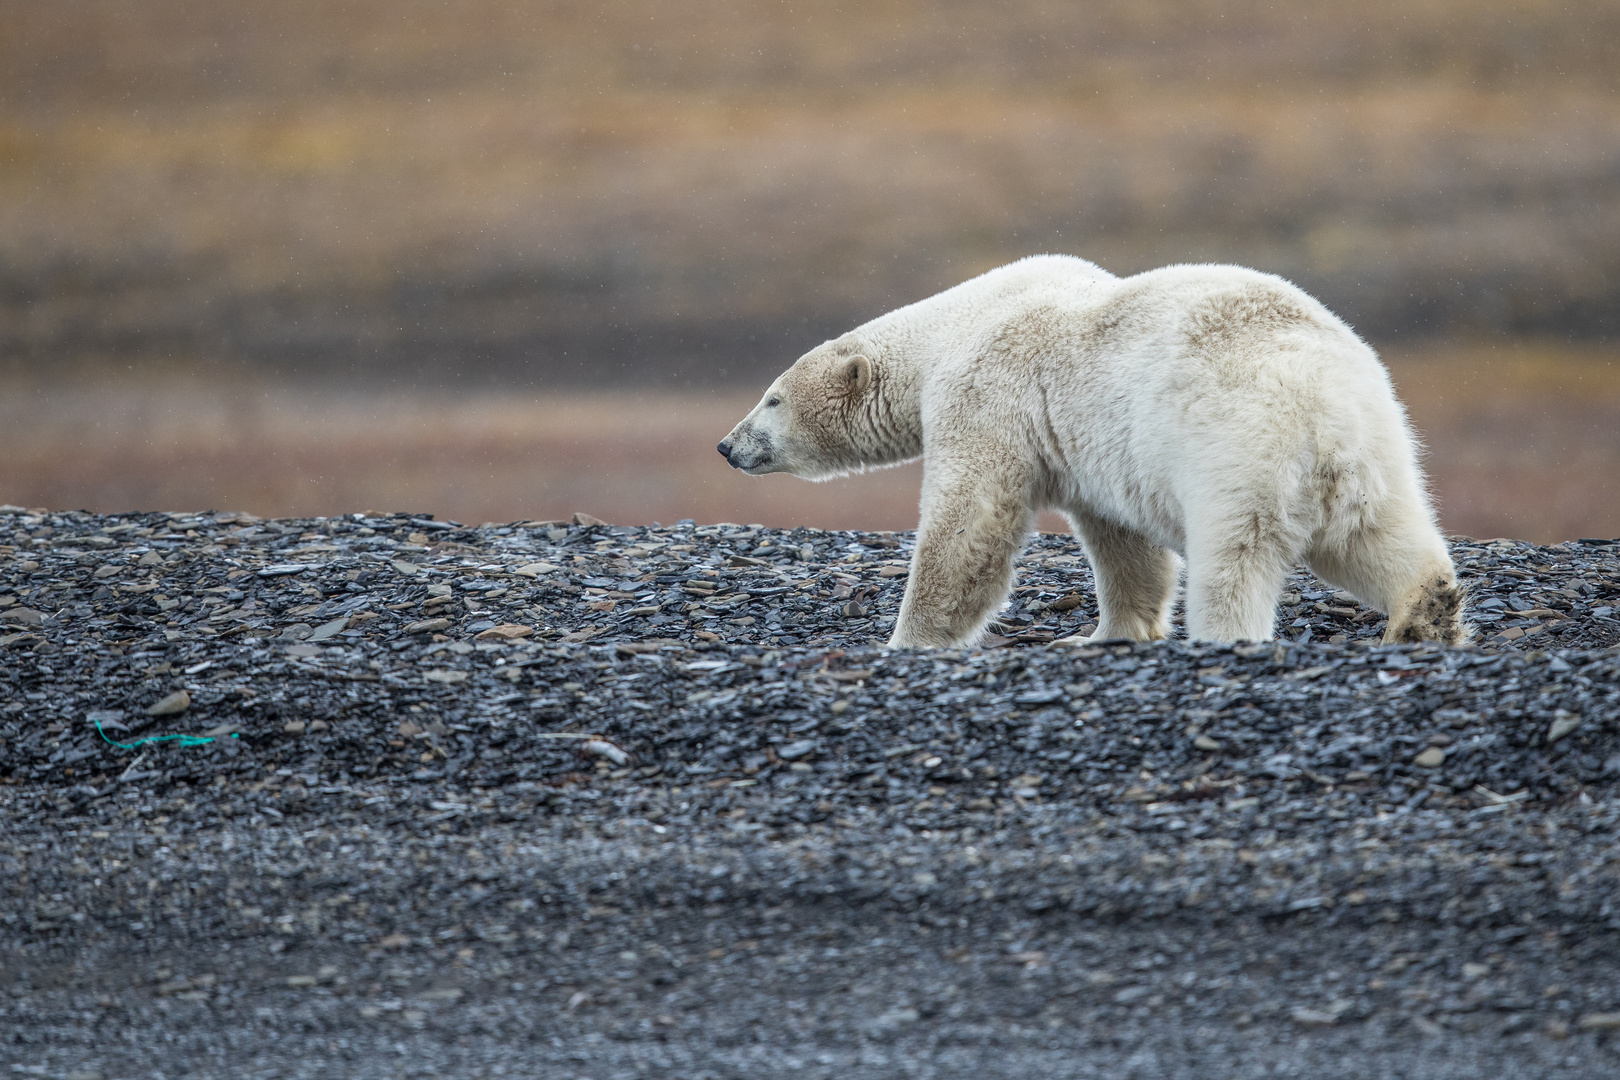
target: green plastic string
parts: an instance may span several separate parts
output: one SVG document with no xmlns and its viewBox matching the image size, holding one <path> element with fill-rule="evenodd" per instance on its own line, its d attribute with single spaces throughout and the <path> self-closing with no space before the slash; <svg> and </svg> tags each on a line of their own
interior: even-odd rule
<svg viewBox="0 0 1620 1080">
<path fill-rule="evenodd" d="M 173 734 L 140 738 L 129 744 L 117 742 L 108 737 L 102 729 L 100 720 L 93 723 L 104 741 L 117 748 L 128 750 L 136 749 L 144 744 L 175 740 L 183 747 L 193 747 L 211 743 L 215 741 L 213 737 L 184 734 Z M 237 738 L 238 734 L 233 732 L 230 737 Z"/>
</svg>

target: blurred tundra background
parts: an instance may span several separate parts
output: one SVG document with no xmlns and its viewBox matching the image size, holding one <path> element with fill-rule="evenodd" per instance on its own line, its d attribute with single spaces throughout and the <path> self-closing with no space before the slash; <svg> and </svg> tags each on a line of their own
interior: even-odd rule
<svg viewBox="0 0 1620 1080">
<path fill-rule="evenodd" d="M 1123 275 L 1175 261 L 1233 261 L 1285 275 L 1325 300 L 1383 353 L 1423 435 L 1444 525 L 1454 533 L 1553 540 L 1620 532 L 1620 7 L 1611 0 L 1153 0 L 812 3 L 346 0 L 0 0 L 0 503 L 103 510 L 221 508 L 267 515 L 402 509 L 472 521 L 558 518 L 578 510 L 624 524 L 687 519 L 901 529 L 915 525 L 916 466 L 825 484 L 733 474 L 712 447 L 777 372 L 808 348 L 864 320 L 1030 252 L 1074 252 Z"/>
</svg>

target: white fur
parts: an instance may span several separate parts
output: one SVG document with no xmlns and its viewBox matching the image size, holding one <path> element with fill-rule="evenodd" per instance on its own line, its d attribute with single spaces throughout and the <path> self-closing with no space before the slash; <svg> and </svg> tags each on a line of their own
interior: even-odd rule
<svg viewBox="0 0 1620 1080">
<path fill-rule="evenodd" d="M 1096 639 L 1166 637 L 1181 557 L 1186 560 L 1188 637 L 1213 640 L 1270 639 L 1278 594 L 1292 564 L 1304 557 L 1320 577 L 1392 616 L 1386 640 L 1461 639 L 1455 574 L 1422 483 L 1414 437 L 1376 353 L 1317 301 L 1281 278 L 1234 266 L 1181 264 L 1121 279 L 1080 258 L 1038 255 L 1001 268 L 874 320 L 808 353 L 779 378 L 722 446 L 732 464 L 751 473 L 784 471 L 815 479 L 923 457 L 925 468 L 918 542 L 892 645 L 952 646 L 973 641 L 1009 592 L 1015 560 L 1038 510 L 1051 507 L 1067 515 L 1093 563 L 1101 614 Z"/>
</svg>

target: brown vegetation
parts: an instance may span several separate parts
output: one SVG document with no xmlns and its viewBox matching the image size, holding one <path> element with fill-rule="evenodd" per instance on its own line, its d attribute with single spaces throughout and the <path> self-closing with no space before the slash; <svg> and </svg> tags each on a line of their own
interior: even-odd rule
<svg viewBox="0 0 1620 1080">
<path fill-rule="evenodd" d="M 0 501 L 115 509 L 211 505 L 282 514 L 409 506 L 471 521 L 591 512 L 619 520 L 721 519 L 898 528 L 914 522 L 914 468 L 824 485 L 733 475 L 710 449 L 764 380 L 822 337 L 1008 259 L 1043 249 L 1083 254 L 1118 272 L 1194 258 L 1252 264 L 1298 280 L 1386 346 L 1420 427 L 1449 529 L 1540 538 L 1616 533 L 1617 399 L 1604 350 L 1413 346 L 1422 334 L 1489 340 L 1522 332 L 1598 336 L 1620 325 L 1620 13 L 1609 0 L 1356 0 L 1144 0 L 793 4 L 439 0 L 0 1 Z M 323 384 L 274 382 L 288 366 Z"/>
<path fill-rule="evenodd" d="M 371 509 L 429 512 L 465 522 L 560 518 L 581 510 L 620 524 L 683 519 L 842 528 L 914 528 L 920 473 L 915 465 L 815 485 L 786 476 L 751 478 L 729 470 L 713 446 L 754 402 L 754 388 L 723 394 L 458 395 L 417 391 L 337 392 L 246 382 L 127 379 L 75 385 L 11 382 L 0 396 L 0 502 L 107 511 L 162 508 L 247 510 L 265 516 L 332 514 Z M 1391 368 L 1429 449 L 1429 469 L 1447 530 L 1486 538 L 1505 535 L 1542 541 L 1620 533 L 1620 372 L 1610 351 L 1481 347 L 1395 355 Z M 1048 515 L 1041 526 L 1061 530 L 1061 520 Z"/>
<path fill-rule="evenodd" d="M 1033 250 L 1070 250 L 1122 272 L 1188 258 L 1251 263 L 1303 282 L 1373 337 L 1434 330 L 1605 330 L 1620 309 L 1620 10 L 1606 0 L 1371 0 L 1333 5 L 1245 0 L 786 5 L 368 0 L 249 0 L 224 6 L 189 0 L 90 0 L 69 5 L 0 0 L 0 360 L 30 370 L 119 357 L 249 358 L 401 373 L 433 385 L 493 364 L 553 386 L 636 380 L 727 382 L 718 369 L 765 371 L 827 332 Z"/>
</svg>

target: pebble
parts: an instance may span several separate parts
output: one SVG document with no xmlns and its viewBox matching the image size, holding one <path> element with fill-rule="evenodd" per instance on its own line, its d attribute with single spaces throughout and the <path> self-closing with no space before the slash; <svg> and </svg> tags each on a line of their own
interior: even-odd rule
<svg viewBox="0 0 1620 1080">
<path fill-rule="evenodd" d="M 283 577 L 302 573 L 311 568 L 311 564 L 297 563 L 274 564 L 261 568 L 257 573 L 260 578 L 268 578 Z"/>
<path fill-rule="evenodd" d="M 170 693 L 152 704 L 146 707 L 144 711 L 147 715 L 155 717 L 177 714 L 189 708 L 191 704 L 191 696 L 187 690 L 181 689 Z"/>
<path fill-rule="evenodd" d="M 404 629 L 404 633 L 411 635 L 432 632 L 436 632 L 450 629 L 453 624 L 448 618 L 442 617 L 418 621 L 408 624 Z"/>
<path fill-rule="evenodd" d="M 531 636 L 535 631 L 534 627 L 525 625 L 508 623 L 497 625 L 481 631 L 475 635 L 475 640 L 515 640 Z"/>
<path fill-rule="evenodd" d="M 458 669 L 432 669 L 424 674 L 424 678 L 429 681 L 444 684 L 455 684 L 467 681 L 470 676 L 467 672 Z"/>
<path fill-rule="evenodd" d="M 1314 1027 L 1331 1026 L 1338 1022 L 1339 1016 L 1333 1012 L 1301 1007 L 1296 1007 L 1290 1011 L 1290 1017 L 1295 1023 L 1305 1027 Z"/>
<path fill-rule="evenodd" d="M 350 616 L 342 616 L 321 625 L 312 630 L 306 640 L 313 642 L 326 640 L 335 636 L 347 628 Z"/>
<path fill-rule="evenodd" d="M 582 743 L 581 748 L 583 752 L 597 755 L 620 765 L 626 764 L 630 759 L 626 752 L 617 746 L 604 740 L 592 739 Z"/>
<path fill-rule="evenodd" d="M 1546 736 L 1546 741 L 1550 744 L 1555 743 L 1579 729 L 1582 722 L 1581 717 L 1560 710 L 1549 727 Z"/>
<path fill-rule="evenodd" d="M 582 1015 L 615 1008 L 624 941 L 760 941 L 783 950 L 835 911 L 882 911 L 840 950 L 928 927 L 928 957 L 953 947 L 1051 959 L 1005 972 L 1030 988 L 996 987 L 996 1001 L 1070 1001 L 1091 1030 L 1170 1008 L 1200 1025 L 1254 1012 L 1253 1027 L 1351 1026 L 1397 1002 L 1449 1016 L 1443 981 L 1511 1003 L 1540 1029 L 1557 1010 L 1540 993 L 1552 976 L 1573 988 L 1557 1001 L 1577 1032 L 1602 1032 L 1614 1006 L 1606 954 L 1571 951 L 1607 933 L 1620 783 L 1620 559 L 1613 544 L 1452 543 L 1480 623 L 1475 647 L 1381 646 L 1382 623 L 1299 570 L 1290 579 L 1277 642 L 1046 645 L 1096 622 L 1090 574 L 1072 538 L 1034 537 L 991 649 L 885 650 L 906 578 L 882 573 L 909 555 L 910 534 L 768 530 L 752 526 L 454 525 L 400 514 L 258 523 L 247 536 L 232 516 L 27 514 L 0 519 L 0 543 L 15 546 L 50 527 L 37 575 L 0 556 L 0 609 L 50 613 L 18 638 L 0 637 L 0 832 L 0 870 L 20 886 L 7 933 L 72 943 L 71 907 L 90 912 L 85 934 L 162 936 L 218 922 L 238 949 L 263 941 L 316 949 L 377 942 L 379 964 L 453 965 L 461 947 L 543 957 L 549 1010 L 585 986 L 599 997 Z M 71 869 L 95 829 L 141 883 L 156 879 L 189 916 L 103 909 L 118 893 Z M 217 732 L 214 744 L 153 743 L 134 753 L 104 744 L 85 717 L 89 702 L 140 736 L 143 708 L 184 680 L 187 720 L 149 731 Z M 1273 1001 L 1245 988 L 1269 968 L 1167 943 L 1180 929 L 1267 949 L 1308 947 Z M 1093 953 L 1144 987 L 1126 1003 L 1075 975 Z M 1363 962 L 1390 953 L 1428 956 L 1375 995 L 1360 981 Z M 128 566 L 148 547 L 165 558 L 112 584 L 95 581 L 82 557 Z M 273 891 L 252 866 L 299 878 L 299 904 Z M 1458 1013 L 1495 1041 L 1496 1004 Z M 368 917 L 337 897 L 360 883 L 376 900 Z M 232 881 L 263 919 L 238 928 Z M 930 996 L 918 1023 L 949 1015 L 949 996 Z M 398 878 L 419 852 L 433 869 Z M 171 838 L 146 844 L 158 816 Z M 1436 1039 L 1465 1038 L 1449 1020 Z M 618 935 L 606 951 L 586 933 Z"/>
</svg>

